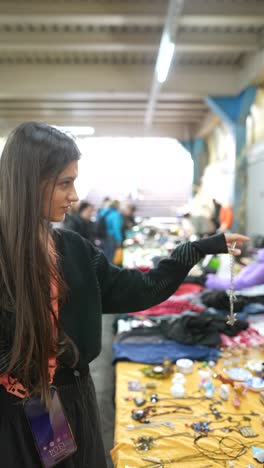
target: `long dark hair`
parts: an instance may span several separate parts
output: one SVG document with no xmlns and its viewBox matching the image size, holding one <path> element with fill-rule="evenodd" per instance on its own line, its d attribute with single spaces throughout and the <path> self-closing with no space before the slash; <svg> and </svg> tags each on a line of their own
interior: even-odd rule
<svg viewBox="0 0 264 468">
<path fill-rule="evenodd" d="M 10 345 L 8 365 L 4 372 L 20 380 L 31 395 L 39 394 L 45 403 L 49 404 L 49 382 L 48 359 L 58 351 L 54 340 L 52 324 L 52 313 L 50 290 L 51 276 L 55 277 L 58 284 L 60 300 L 65 299 L 66 287 L 54 258 L 55 251 L 51 252 L 47 247 L 51 240 L 49 222 L 43 219 L 42 212 L 44 186 L 52 181 L 54 189 L 58 176 L 68 164 L 80 158 L 80 153 L 76 144 L 72 138 L 47 124 L 34 122 L 28 122 L 20 125 L 13 130 L 6 143 L 0 161 L 0 322 L 2 313 L 8 325 L 5 336 Z"/>
</svg>

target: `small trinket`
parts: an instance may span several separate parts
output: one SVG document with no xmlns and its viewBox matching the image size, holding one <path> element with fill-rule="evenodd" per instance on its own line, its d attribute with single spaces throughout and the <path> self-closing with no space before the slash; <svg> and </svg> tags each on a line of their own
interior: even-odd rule
<svg viewBox="0 0 264 468">
<path fill-rule="evenodd" d="M 243 426 L 239 428 L 239 431 L 242 436 L 247 438 L 256 437 L 258 436 L 258 434 L 254 434 L 253 430 L 251 426 Z"/>
<path fill-rule="evenodd" d="M 219 394 L 222 400 L 227 401 L 229 397 L 229 389 L 228 385 L 224 384 L 223 383 L 220 387 L 219 392 Z"/>
<path fill-rule="evenodd" d="M 201 378 L 199 384 L 199 390 L 204 390 L 205 392 L 205 397 L 210 399 L 213 398 L 215 390 L 215 388 L 210 377 L 211 373 L 207 371 L 200 370 L 198 371 Z"/>
<path fill-rule="evenodd" d="M 172 430 L 176 429 L 175 428 L 175 426 L 172 422 L 168 421 L 163 422 L 162 420 L 162 422 L 150 423 L 143 423 L 140 425 L 134 425 L 130 424 L 125 427 L 127 431 L 128 429 L 129 431 L 134 430 L 138 430 L 145 429 L 145 427 L 146 427 L 150 428 L 160 426 L 164 426 Z"/>
<path fill-rule="evenodd" d="M 170 389 L 171 394 L 176 398 L 182 398 L 184 396 L 185 390 L 184 386 L 182 384 L 178 383 L 174 383 Z"/>
<path fill-rule="evenodd" d="M 172 362 L 168 359 L 164 359 L 163 364 L 163 365 L 150 366 L 142 368 L 141 371 L 142 372 L 148 377 L 159 379 L 167 378 L 173 371 L 173 367 Z"/>
<path fill-rule="evenodd" d="M 135 405 L 139 407 L 144 405 L 146 402 L 147 401 L 143 398 L 139 397 L 135 397 L 133 400 L 135 404 Z"/>
<path fill-rule="evenodd" d="M 214 431 L 213 430 L 209 428 L 209 423 L 210 425 L 211 421 L 199 421 L 201 422 L 193 423 L 188 427 L 191 427 L 195 432 L 207 434 L 210 432 Z"/>
<path fill-rule="evenodd" d="M 215 367 L 216 363 L 217 362 L 211 360 L 208 362 L 208 366 L 211 368 Z"/>
<path fill-rule="evenodd" d="M 258 375 L 259 374 L 261 374 L 263 370 L 263 364 L 261 360 L 257 359 L 252 359 L 247 362 L 247 366 L 251 372 L 252 372 Z"/>
<path fill-rule="evenodd" d="M 150 401 L 153 403 L 157 403 L 159 401 L 159 397 L 158 396 L 156 393 L 154 393 L 150 395 Z"/>
<path fill-rule="evenodd" d="M 176 365 L 180 373 L 185 374 L 191 374 L 193 371 L 193 361 L 189 359 L 179 359 L 176 361 Z"/>
<path fill-rule="evenodd" d="M 128 395 L 124 397 L 124 400 L 127 401 L 131 401 L 135 398 L 134 397 L 133 395 Z"/>
<path fill-rule="evenodd" d="M 258 462 L 263 463 L 264 463 L 264 450 L 261 448 L 253 446 L 252 448 L 253 454 L 253 458 L 257 460 Z"/>
<path fill-rule="evenodd" d="M 131 391 L 140 391 L 142 387 L 141 383 L 139 381 L 135 380 L 136 381 L 128 381 L 128 390 Z"/>
<path fill-rule="evenodd" d="M 206 380 L 208 380 L 211 376 L 211 371 L 209 370 L 198 370 L 198 373 L 201 379 Z"/>
<path fill-rule="evenodd" d="M 234 395 L 232 402 L 234 407 L 239 408 L 241 404 L 241 401 L 235 393 L 235 397 Z"/>
<path fill-rule="evenodd" d="M 234 381 L 232 379 L 223 377 L 221 374 L 215 374 L 214 373 L 213 378 L 220 380 L 223 384 L 231 384 L 229 385 L 234 386 Z"/>
<path fill-rule="evenodd" d="M 242 383 L 242 382 L 240 383 L 235 383 L 234 386 L 234 391 L 240 395 L 243 396 L 245 396 L 248 390 L 248 385 L 246 383 Z"/>
<path fill-rule="evenodd" d="M 223 405 L 221 401 L 217 401 L 219 402 L 211 403 L 209 406 L 210 411 L 211 411 L 215 418 L 216 419 L 221 419 L 222 417 L 221 413 L 214 407 L 214 405 L 219 404 Z"/>
<path fill-rule="evenodd" d="M 150 450 L 155 444 L 153 437 L 145 436 L 140 436 L 142 437 L 138 437 L 138 438 L 135 442 L 136 451 L 139 453 L 144 453 Z"/>
<path fill-rule="evenodd" d="M 184 385 L 186 383 L 186 379 L 182 373 L 175 373 L 175 374 L 172 379 L 173 384 L 174 383 L 178 383 Z"/>
<path fill-rule="evenodd" d="M 150 383 L 146 383 L 145 388 L 148 389 L 156 389 L 157 386 L 155 382 L 148 382 Z"/>
<path fill-rule="evenodd" d="M 210 399 L 213 398 L 215 390 L 215 388 L 210 378 L 205 384 L 204 387 L 205 393 L 205 397 Z"/>
<path fill-rule="evenodd" d="M 137 421 L 141 421 L 144 418 L 145 414 L 145 412 L 142 408 L 141 410 L 132 410 L 131 416 L 133 417 L 131 418 Z"/>
</svg>

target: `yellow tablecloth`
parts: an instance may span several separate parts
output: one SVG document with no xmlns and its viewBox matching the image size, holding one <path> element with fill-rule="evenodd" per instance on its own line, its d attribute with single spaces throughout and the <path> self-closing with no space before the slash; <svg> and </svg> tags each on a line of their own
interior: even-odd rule
<svg viewBox="0 0 264 468">
<path fill-rule="evenodd" d="M 235 408 L 232 403 L 232 390 L 230 385 L 230 396 L 228 401 L 222 401 L 222 405 L 215 405 L 225 419 L 229 416 L 233 417 L 233 422 L 224 421 L 219 423 L 210 411 L 209 405 L 212 401 L 208 399 L 203 401 L 195 400 L 179 400 L 174 403 L 186 405 L 192 408 L 190 416 L 180 413 L 154 417 L 151 421 L 169 421 L 176 425 L 174 430 L 164 426 L 148 427 L 130 431 L 125 428 L 130 424 L 136 425 L 140 428 L 141 424 L 131 418 L 131 410 L 137 408 L 134 402 L 124 400 L 128 395 L 141 396 L 141 392 L 128 392 L 128 381 L 139 380 L 143 384 L 156 381 L 157 390 L 147 390 L 146 397 L 148 401 L 145 406 L 153 404 L 149 401 L 149 395 L 155 391 L 161 397 L 170 396 L 171 378 L 160 380 L 151 379 L 144 376 L 140 370 L 144 365 L 136 363 L 117 363 L 116 370 L 116 412 L 115 435 L 115 445 L 112 451 L 112 458 L 116 468 L 134 468 L 156 466 L 153 462 L 143 460 L 143 458 L 152 457 L 159 459 L 178 459 L 188 455 L 188 459 L 163 465 L 174 468 L 191 467 L 197 468 L 222 467 L 234 466 L 236 468 L 245 468 L 250 464 L 256 467 L 264 466 L 253 459 L 251 445 L 264 448 L 264 436 L 261 418 L 264 408 L 259 399 L 259 393 L 248 391 L 245 396 L 241 396 L 241 405 L 239 409 Z M 233 439 L 226 439 L 224 443 L 233 445 L 240 441 L 242 445 L 246 445 L 245 453 L 236 460 L 232 460 L 233 449 L 225 449 L 232 456 L 224 457 L 232 461 L 233 465 L 225 461 L 221 462 L 204 457 L 196 460 L 195 456 L 200 452 L 195 448 L 192 437 L 178 436 L 157 440 L 155 446 L 149 451 L 143 454 L 137 454 L 133 440 L 143 435 L 156 437 L 163 435 L 169 435 L 175 432 L 185 432 L 198 436 L 188 425 L 203 420 L 209 420 L 213 422 L 208 426 L 215 430 L 209 433 L 206 440 L 201 441 L 202 447 L 212 450 L 213 458 L 219 446 L 219 440 L 214 437 L 229 437 Z M 224 433 L 219 428 L 234 424 L 239 421 L 241 427 L 250 425 L 258 436 L 253 438 L 246 438 L 237 432 Z M 186 376 L 186 395 L 197 394 L 200 377 L 197 370 L 202 367 L 201 363 L 197 363 L 192 374 Z M 216 390 L 214 400 L 220 400 L 219 393 L 220 381 L 213 379 Z M 157 408 L 166 405 L 174 404 L 173 400 L 157 402 Z M 222 363 L 220 359 L 214 372 L 219 372 L 223 375 Z M 261 416 L 249 416 L 251 421 L 243 420 L 252 410 Z M 211 413 L 206 418 L 203 413 Z M 159 413 L 167 409 L 160 408 Z M 235 453 L 239 452 L 238 448 Z"/>
</svg>

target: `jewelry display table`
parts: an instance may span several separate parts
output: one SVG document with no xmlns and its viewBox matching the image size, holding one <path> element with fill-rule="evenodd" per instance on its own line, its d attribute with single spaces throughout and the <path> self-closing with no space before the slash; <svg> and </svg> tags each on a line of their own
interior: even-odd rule
<svg viewBox="0 0 264 468">
<path fill-rule="evenodd" d="M 115 468 L 144 468 L 173 467 L 182 468 L 189 467 L 198 468 L 221 467 L 249 468 L 264 466 L 253 458 L 252 446 L 264 449 L 263 413 L 264 407 L 260 400 L 261 392 L 248 389 L 246 385 L 240 381 L 229 381 L 228 372 L 235 378 L 241 378 L 232 368 L 238 367 L 246 370 L 246 362 L 253 358 L 264 362 L 264 353 L 259 350 L 246 355 L 245 352 L 226 351 L 214 368 L 200 362 L 194 364 L 193 372 L 185 376 L 185 391 L 183 399 L 173 399 L 170 390 L 174 373 L 163 379 L 156 379 L 145 376 L 140 369 L 145 368 L 144 364 L 137 363 L 119 362 L 116 366 L 116 404 L 115 445 L 111 454 Z M 213 398 L 206 398 L 202 378 L 207 372 L 211 373 L 210 379 L 213 389 Z M 143 388 L 138 391 L 130 390 L 136 380 Z M 137 403 L 141 403 L 140 398 L 147 401 L 141 406 L 136 406 L 134 397 L 138 398 Z M 152 383 L 152 388 L 144 388 L 144 385 Z M 219 391 L 224 384 L 226 394 Z M 157 401 L 152 397 L 154 392 L 157 396 Z M 139 422 L 148 420 L 148 423 Z M 227 374 L 224 367 L 228 370 Z"/>
</svg>

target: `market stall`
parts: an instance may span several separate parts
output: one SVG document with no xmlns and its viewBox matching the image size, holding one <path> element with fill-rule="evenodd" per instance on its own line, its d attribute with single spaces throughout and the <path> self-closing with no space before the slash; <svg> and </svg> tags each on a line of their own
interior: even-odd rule
<svg viewBox="0 0 264 468">
<path fill-rule="evenodd" d="M 248 352 L 247 348 L 234 348 L 231 350 L 227 348 L 215 367 L 213 363 L 195 363 L 188 374 L 179 373 L 177 367 L 173 365 L 172 372 L 162 378 L 160 373 L 162 366 L 156 366 L 158 378 L 146 376 L 143 372 L 145 366 L 139 363 L 118 363 L 116 371 L 116 415 L 115 446 L 111 455 L 116 468 L 166 467 L 184 467 L 188 466 L 200 468 L 221 466 L 228 467 L 255 467 L 263 465 L 253 458 L 254 454 L 263 462 L 264 446 L 263 425 L 263 396 L 260 389 L 264 388 L 263 380 L 251 369 L 258 369 L 264 357 L 263 349 L 256 349 Z M 255 454 L 261 448 L 263 453 Z M 172 393 L 183 396 L 173 397 Z"/>
</svg>

